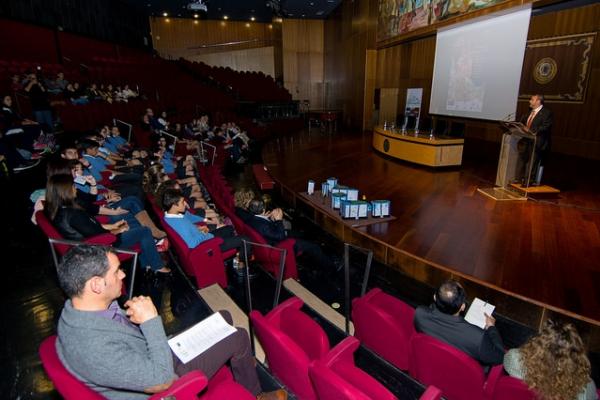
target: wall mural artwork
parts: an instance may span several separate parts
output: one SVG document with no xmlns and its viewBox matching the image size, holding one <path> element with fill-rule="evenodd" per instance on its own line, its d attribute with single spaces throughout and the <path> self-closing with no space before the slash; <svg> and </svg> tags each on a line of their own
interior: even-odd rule
<svg viewBox="0 0 600 400">
<path fill-rule="evenodd" d="M 494 5 L 500 3 L 505 0 L 379 0 L 378 24 L 377 29 L 377 40 L 382 41 L 443 20 Z"/>
</svg>

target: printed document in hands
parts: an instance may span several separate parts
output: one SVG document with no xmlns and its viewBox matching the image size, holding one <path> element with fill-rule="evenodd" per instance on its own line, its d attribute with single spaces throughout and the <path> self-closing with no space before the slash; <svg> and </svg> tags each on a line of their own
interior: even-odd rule
<svg viewBox="0 0 600 400">
<path fill-rule="evenodd" d="M 236 328 L 228 324 L 223 318 L 219 312 L 214 314 L 179 334 L 168 340 L 168 343 L 175 355 L 185 364 L 228 336 L 236 332 Z"/>
<path fill-rule="evenodd" d="M 495 308 L 496 307 L 478 298 L 475 298 L 472 303 L 467 312 L 465 318 L 466 321 L 483 329 L 485 328 L 486 321 L 484 313 L 491 316 Z"/>
</svg>

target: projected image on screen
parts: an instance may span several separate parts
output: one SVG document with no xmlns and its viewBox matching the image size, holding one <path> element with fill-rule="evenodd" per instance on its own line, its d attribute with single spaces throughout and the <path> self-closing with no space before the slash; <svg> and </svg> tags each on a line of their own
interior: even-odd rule
<svg viewBox="0 0 600 400">
<path fill-rule="evenodd" d="M 493 120 L 503 120 L 515 114 L 530 16 L 530 5 L 493 14 L 439 30 L 436 39 L 436 48 L 429 114 Z"/>
<path fill-rule="evenodd" d="M 466 41 L 460 41 L 455 48 L 450 67 L 446 109 L 450 111 L 456 111 L 481 112 L 483 107 L 485 91 L 485 86 L 481 79 L 482 74 L 479 70 L 482 64 L 477 61 L 481 58 L 476 55 L 482 51 Z"/>
</svg>

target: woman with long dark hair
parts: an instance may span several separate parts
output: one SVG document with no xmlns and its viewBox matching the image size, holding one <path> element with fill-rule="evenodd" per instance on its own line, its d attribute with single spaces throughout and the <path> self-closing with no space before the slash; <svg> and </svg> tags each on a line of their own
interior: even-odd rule
<svg viewBox="0 0 600 400">
<path fill-rule="evenodd" d="M 75 240 L 82 240 L 100 234 L 109 232 L 117 236 L 117 240 L 113 245 L 118 248 L 130 248 L 137 244 L 141 247 L 140 260 L 142 266 L 151 268 L 155 273 L 169 273 L 170 269 L 164 263 L 156 249 L 154 240 L 150 229 L 144 226 L 132 227 L 123 219 L 111 224 L 101 224 L 83 208 L 76 201 L 77 192 L 71 174 L 59 174 L 50 177 L 47 182 L 46 193 L 45 212 L 56 228 L 66 239 Z"/>
</svg>

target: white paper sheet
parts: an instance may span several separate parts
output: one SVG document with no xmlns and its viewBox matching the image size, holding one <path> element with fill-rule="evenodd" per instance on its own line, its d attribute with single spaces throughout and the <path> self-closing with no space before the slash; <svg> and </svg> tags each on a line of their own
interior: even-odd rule
<svg viewBox="0 0 600 400">
<path fill-rule="evenodd" d="M 192 327 L 168 340 L 168 343 L 175 355 L 185 364 L 196 357 L 218 342 L 230 335 L 236 332 L 236 328 L 228 324 L 223 318 L 220 313 L 216 313 L 201 321 Z"/>
<path fill-rule="evenodd" d="M 485 328 L 485 322 L 486 322 L 484 314 L 485 313 L 491 316 L 495 308 L 496 307 L 478 298 L 475 298 L 472 303 L 467 312 L 465 318 L 466 321 L 483 329 Z"/>
</svg>

